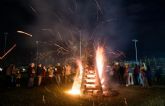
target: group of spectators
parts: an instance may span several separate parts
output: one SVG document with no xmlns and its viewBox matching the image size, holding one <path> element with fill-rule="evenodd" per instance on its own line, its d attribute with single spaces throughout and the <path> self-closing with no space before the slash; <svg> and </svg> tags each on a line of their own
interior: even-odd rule
<svg viewBox="0 0 165 106">
<path fill-rule="evenodd" d="M 54 82 L 59 86 L 60 86 L 65 83 L 65 84 L 70 83 L 74 80 L 71 78 L 71 74 L 75 74 L 72 72 L 71 71 L 71 66 L 68 64 L 64 65 L 66 66 L 61 66 L 61 64 L 60 63 L 56 63 L 58 64 L 54 66 L 52 65 L 47 66 L 47 67 L 41 64 L 35 65 L 35 63 L 31 63 L 28 67 L 26 72 L 22 73 L 21 70 L 16 68 L 14 64 L 9 65 L 6 69 L 5 71 L 6 79 L 6 83 L 7 87 L 20 87 L 21 85 L 21 80 L 23 76 L 23 74 L 26 74 L 27 81 L 27 86 L 30 88 L 35 86 L 39 86 Z"/>
<path fill-rule="evenodd" d="M 117 63 L 115 64 L 111 67 L 107 68 L 108 71 L 106 71 L 111 73 L 109 73 L 110 75 L 111 81 L 116 82 L 122 85 L 128 86 L 133 85 L 140 85 L 144 87 L 147 87 L 152 86 L 152 72 L 150 66 L 145 64 L 146 63 L 142 63 L 141 65 L 134 64 L 136 65 L 132 66 L 129 64 L 121 64 Z"/>
<path fill-rule="evenodd" d="M 16 87 L 14 86 L 19 87 L 20 87 L 21 74 L 20 70 L 17 70 L 15 65 L 13 64 L 11 64 L 5 69 L 6 81 L 5 83 L 7 87 Z"/>
<path fill-rule="evenodd" d="M 39 86 L 54 82 L 59 86 L 63 85 L 64 84 L 68 84 L 72 83 L 74 79 L 74 75 L 76 74 L 76 68 L 74 69 L 70 64 L 62 65 L 59 63 L 53 66 L 53 65 L 44 66 L 43 64 L 37 64 L 31 63 L 28 67 L 26 72 L 24 72 L 24 74 L 26 73 L 26 83 L 27 81 L 26 85 L 30 88 L 35 86 Z M 115 64 L 107 66 L 105 71 L 107 72 L 105 73 L 109 83 L 110 84 L 113 82 L 118 83 L 122 85 L 128 86 L 133 85 L 139 85 L 143 87 L 147 87 L 152 86 L 152 72 L 150 66 L 143 63 L 140 65 L 136 64 L 132 65 L 132 64 L 119 63 L 115 63 Z M 6 79 L 6 85 L 9 87 L 20 87 L 22 82 L 21 80 L 23 76 L 21 70 L 17 69 L 14 64 L 12 64 L 8 66 L 5 71 Z"/>
<path fill-rule="evenodd" d="M 34 85 L 35 80 L 34 82 L 34 80 L 36 76 L 36 80 L 37 84 L 35 85 L 40 86 L 41 84 L 52 83 L 54 80 L 55 82 L 58 86 L 61 86 L 63 84 L 67 84 L 72 82 L 73 80 L 71 78 L 71 73 L 72 75 L 73 71 L 71 71 L 71 66 L 68 64 L 67 64 L 63 66 L 59 63 L 56 64 L 58 65 L 52 66 L 54 65 L 49 65 L 48 67 L 41 65 L 43 64 L 38 64 L 37 68 L 36 68 L 34 63 L 31 63 L 31 64 L 28 69 L 28 79 L 29 77 L 28 83 L 28 87 L 33 87 Z"/>
</svg>

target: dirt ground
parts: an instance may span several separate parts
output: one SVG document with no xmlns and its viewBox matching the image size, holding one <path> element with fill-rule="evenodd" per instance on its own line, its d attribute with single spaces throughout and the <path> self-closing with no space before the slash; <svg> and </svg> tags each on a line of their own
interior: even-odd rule
<svg viewBox="0 0 165 106">
<path fill-rule="evenodd" d="M 144 88 L 137 86 L 123 87 L 125 86 L 115 87 L 114 90 L 119 93 L 116 95 L 111 96 L 107 97 L 98 96 L 92 97 L 94 96 L 76 96 L 70 95 L 64 92 L 70 87 L 59 87 L 54 85 L 50 85 L 48 86 L 37 87 L 31 88 L 26 88 L 22 87 L 18 88 L 12 88 L 0 89 L 0 105 L 3 106 L 40 106 L 44 105 L 51 106 L 164 106 L 165 104 L 165 88 L 157 86 L 159 87 Z"/>
</svg>

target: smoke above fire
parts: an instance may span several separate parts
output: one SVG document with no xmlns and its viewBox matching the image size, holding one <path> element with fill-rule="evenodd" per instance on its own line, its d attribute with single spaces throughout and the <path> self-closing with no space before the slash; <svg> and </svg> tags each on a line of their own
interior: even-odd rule
<svg viewBox="0 0 165 106">
<path fill-rule="evenodd" d="M 35 15 L 36 13 L 37 21 L 33 24 L 34 25 L 29 27 L 35 34 L 36 39 L 49 40 L 57 40 L 70 41 L 75 43 L 79 38 L 80 33 L 80 31 L 82 35 L 82 39 L 86 40 L 87 41 L 91 39 L 99 38 L 105 38 L 102 40 L 106 40 L 107 44 L 112 46 L 112 48 L 117 49 L 124 48 L 127 44 L 126 42 L 131 39 L 133 29 L 132 24 L 127 18 L 125 13 L 126 9 L 122 4 L 122 0 L 106 0 L 102 1 L 98 0 L 51 0 L 42 1 L 38 0 L 33 0 L 31 3 L 30 7 L 34 13 Z M 127 27 L 124 26 L 126 25 Z"/>
<path fill-rule="evenodd" d="M 78 57 L 80 53 L 79 54 L 80 44 L 81 39 L 81 51 L 84 52 L 84 50 L 89 44 L 91 47 L 99 42 L 103 43 L 109 48 L 113 51 L 113 50 L 117 50 L 121 51 L 127 49 L 128 42 L 131 42 L 132 37 L 134 30 L 132 26 L 132 21 L 128 18 L 126 13 L 127 9 L 123 4 L 123 0 L 66 0 L 33 0 L 28 3 L 23 5 L 28 5 L 28 7 L 35 17 L 35 19 L 31 25 L 27 26 L 27 31 L 33 35 L 34 45 L 36 40 L 39 41 L 39 53 L 46 52 L 48 53 L 44 53 L 38 57 L 43 57 L 42 60 L 49 59 L 50 63 L 58 59 L 50 60 L 60 55 L 72 54 L 74 56 Z M 111 52 L 112 55 L 116 53 Z M 58 54 L 55 57 L 54 54 Z M 32 43 L 31 41 L 28 43 Z"/>
</svg>

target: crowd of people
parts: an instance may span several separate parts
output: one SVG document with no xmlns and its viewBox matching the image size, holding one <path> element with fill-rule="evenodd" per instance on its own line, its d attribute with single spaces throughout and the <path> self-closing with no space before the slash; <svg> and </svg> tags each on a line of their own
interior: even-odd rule
<svg viewBox="0 0 165 106">
<path fill-rule="evenodd" d="M 66 66 L 61 66 L 61 64 L 60 63 L 56 63 L 58 64 L 54 66 L 52 65 L 47 66 L 47 67 L 41 64 L 38 64 L 37 66 L 33 63 L 32 63 L 28 66 L 27 70 L 28 71 L 23 73 L 27 75 L 27 85 L 30 89 L 31 88 L 35 86 L 38 86 L 45 85 L 49 83 L 55 82 L 58 86 L 61 86 L 63 84 L 68 84 L 72 82 L 73 80 L 71 76 L 71 74 L 74 74 L 74 72 L 71 72 L 71 66 L 68 64 L 64 65 Z M 12 64 L 8 66 L 5 71 L 6 79 L 6 83 L 7 87 L 20 87 L 21 85 L 21 80 L 23 76 L 20 69 L 17 69 L 14 64 Z"/>
<path fill-rule="evenodd" d="M 45 66 L 41 64 L 37 64 L 31 63 L 28 67 L 26 73 L 27 76 L 26 79 L 27 84 L 26 85 L 30 88 L 35 86 L 39 86 L 55 82 L 58 86 L 60 86 L 64 84 L 66 85 L 72 83 L 74 80 L 74 76 L 76 73 L 76 69 L 73 68 L 71 64 L 62 65 L 59 63 L 58 62 L 55 66 L 51 65 Z M 135 85 L 139 85 L 143 87 L 147 87 L 152 86 L 152 72 L 150 66 L 143 63 L 140 65 L 136 64 L 132 66 L 132 64 L 119 63 L 115 63 L 112 65 L 108 65 L 106 68 L 105 73 L 109 83 L 116 83 L 127 86 Z M 20 87 L 22 82 L 21 80 L 23 76 L 21 70 L 17 69 L 13 63 L 6 68 L 5 73 L 6 79 L 6 83 L 7 87 Z"/>
<path fill-rule="evenodd" d="M 146 63 L 143 63 L 140 65 L 135 64 L 133 67 L 132 64 L 121 64 L 117 63 L 112 66 L 113 67 L 108 67 L 107 70 L 109 71 L 106 71 L 111 73 L 109 73 L 110 75 L 111 81 L 118 83 L 122 85 L 128 86 L 133 85 L 141 85 L 143 87 L 147 87 L 152 86 L 152 72 L 150 66 L 145 64 Z"/>
</svg>

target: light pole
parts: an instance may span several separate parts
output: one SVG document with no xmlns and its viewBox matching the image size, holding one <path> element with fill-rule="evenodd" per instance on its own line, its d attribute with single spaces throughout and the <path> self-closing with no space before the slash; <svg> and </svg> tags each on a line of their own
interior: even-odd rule
<svg viewBox="0 0 165 106">
<path fill-rule="evenodd" d="M 137 44 L 138 40 L 136 39 L 131 40 L 134 42 L 135 46 L 135 53 L 136 59 L 136 63 L 138 63 L 138 59 L 137 52 Z"/>
</svg>

